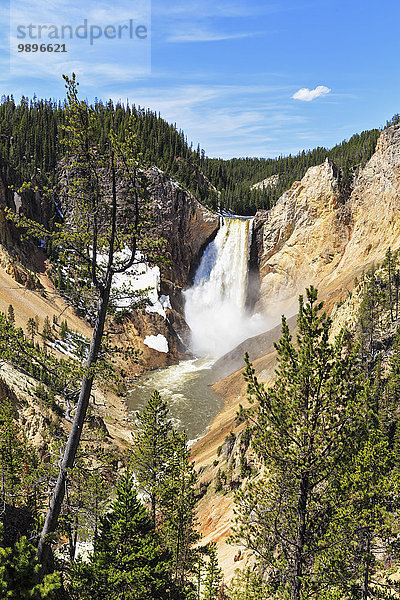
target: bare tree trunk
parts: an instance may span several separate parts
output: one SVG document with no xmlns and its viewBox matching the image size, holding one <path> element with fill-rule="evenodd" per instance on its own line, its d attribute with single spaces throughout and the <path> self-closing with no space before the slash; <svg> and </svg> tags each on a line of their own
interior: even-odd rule
<svg viewBox="0 0 400 600">
<path fill-rule="evenodd" d="M 78 402 L 70 434 L 64 452 L 56 485 L 53 494 L 51 502 L 40 537 L 37 556 L 42 566 L 41 570 L 44 574 L 51 547 L 50 536 L 56 529 L 66 488 L 67 470 L 73 466 L 85 419 L 92 389 L 94 375 L 90 370 L 87 375 L 83 378 Z M 93 368 L 97 361 L 101 345 L 110 294 L 111 276 L 99 298 L 97 316 L 86 364 L 87 369 Z"/>
<path fill-rule="evenodd" d="M 307 470 L 301 474 L 299 486 L 297 510 L 297 524 L 296 547 L 294 563 L 293 583 L 291 593 L 291 600 L 300 600 L 301 586 L 301 581 L 303 574 L 303 566 L 304 558 L 303 554 L 305 542 L 306 522 L 306 517 L 308 494 L 309 474 Z"/>
<path fill-rule="evenodd" d="M 369 594 L 369 583 L 370 567 L 371 559 L 370 555 L 371 547 L 371 534 L 368 529 L 366 533 L 367 537 L 367 545 L 365 555 L 365 560 L 363 577 L 362 590 L 362 600 L 368 600 Z"/>
</svg>

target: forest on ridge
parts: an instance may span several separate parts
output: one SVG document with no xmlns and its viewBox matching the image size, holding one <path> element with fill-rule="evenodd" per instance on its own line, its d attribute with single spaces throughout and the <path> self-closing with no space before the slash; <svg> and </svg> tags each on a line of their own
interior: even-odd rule
<svg viewBox="0 0 400 600">
<path fill-rule="evenodd" d="M 271 208 L 284 191 L 288 190 L 294 181 L 301 179 L 309 167 L 320 164 L 327 158 L 334 162 L 338 170 L 339 185 L 344 194 L 348 194 L 354 177 L 373 154 L 380 129 L 374 129 L 357 134 L 330 149 L 324 148 L 305 150 L 294 156 L 290 155 L 274 158 L 233 158 L 227 160 L 207 157 L 204 150 L 189 143 L 183 131 L 168 123 L 157 113 L 138 107 L 97 101 L 92 107 L 96 122 L 96 135 L 100 148 L 105 148 L 111 125 L 119 138 L 123 139 L 131 114 L 135 117 L 138 147 L 146 165 L 155 165 L 192 192 L 200 202 L 215 210 L 223 210 L 242 215 L 253 215 L 257 210 Z M 18 104 L 12 97 L 3 97 L 0 106 L 0 129 L 2 133 L 0 140 L 1 172 L 5 180 L 17 186 L 26 180 L 52 180 L 58 162 L 64 154 L 63 135 L 63 125 L 66 119 L 65 104 L 55 101 L 23 98 Z M 252 190 L 252 185 L 274 176 L 275 180 L 272 184 Z M 397 123 L 396 114 L 387 125 Z"/>
</svg>

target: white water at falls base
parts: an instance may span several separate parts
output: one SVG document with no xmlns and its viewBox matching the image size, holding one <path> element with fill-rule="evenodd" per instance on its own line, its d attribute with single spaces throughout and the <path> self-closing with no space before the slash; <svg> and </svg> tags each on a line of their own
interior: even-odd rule
<svg viewBox="0 0 400 600">
<path fill-rule="evenodd" d="M 250 315 L 246 309 L 249 258 L 253 219 L 230 218 L 224 217 L 216 237 L 206 248 L 195 276 L 193 287 L 185 292 L 185 319 L 191 329 L 192 351 L 198 356 L 207 356 L 217 358 L 228 352 L 246 339 L 264 331 L 266 327 L 260 315 Z"/>
</svg>

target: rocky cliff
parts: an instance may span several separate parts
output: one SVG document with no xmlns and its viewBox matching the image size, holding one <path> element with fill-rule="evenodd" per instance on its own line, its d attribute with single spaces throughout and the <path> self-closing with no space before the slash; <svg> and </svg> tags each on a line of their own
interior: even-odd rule
<svg viewBox="0 0 400 600">
<path fill-rule="evenodd" d="M 170 180 L 159 169 L 153 168 L 150 173 L 151 185 L 151 194 L 154 204 L 154 213 L 157 230 L 160 236 L 165 239 L 165 255 L 167 262 L 161 267 L 161 293 L 170 296 L 172 308 L 181 313 L 183 312 L 183 302 L 181 291 L 191 284 L 204 249 L 217 233 L 219 226 L 219 217 L 201 205 L 191 193 L 185 190 L 176 182 Z"/>
<path fill-rule="evenodd" d="M 183 317 L 183 305 L 181 291 L 190 285 L 204 248 L 217 232 L 219 225 L 219 218 L 201 205 L 192 194 L 183 189 L 180 185 L 169 179 L 158 169 L 154 167 L 148 170 L 156 235 L 165 239 L 164 255 L 166 259 L 156 283 L 155 295 L 165 296 L 165 308 L 161 310 L 137 311 L 130 320 L 125 320 L 119 331 L 119 339 L 124 346 L 129 345 L 141 351 L 140 364 L 138 370 L 132 363 L 131 372 L 138 373 L 148 368 L 154 368 L 175 363 L 187 353 L 186 339 L 187 327 Z M 18 283 L 31 289 L 40 286 L 39 279 L 32 273 L 44 274 L 46 270 L 45 257 L 42 251 L 31 244 L 21 239 L 14 225 L 5 219 L 4 207 L 8 207 L 44 223 L 47 222 L 46 209 L 38 192 L 27 191 L 22 198 L 12 192 L 4 178 L 0 176 L 0 266 Z M 162 336 L 167 342 L 169 352 L 163 352 L 144 343 L 145 338 L 152 338 Z M 7 307 L 7 292 L 4 288 L 2 307 Z M 13 293 L 8 302 L 20 304 Z"/>
<path fill-rule="evenodd" d="M 347 205 L 351 221 L 350 237 L 337 268 L 323 283 L 330 288 L 335 284 L 335 280 L 344 281 L 350 276 L 354 277 L 372 264 L 382 262 L 386 251 L 390 246 L 394 251 L 400 247 L 400 126 L 385 129 L 378 140 L 376 151 L 356 180 L 354 188 Z"/>
<path fill-rule="evenodd" d="M 189 355 L 188 341 L 189 333 L 184 317 L 183 290 L 190 286 L 204 249 L 217 233 L 219 226 L 219 217 L 202 206 L 191 193 L 183 189 L 178 183 L 167 178 L 162 171 L 154 167 L 148 171 L 156 232 L 157 236 L 166 240 L 163 251 L 166 261 L 161 265 L 158 294 L 164 299 L 164 309 L 157 310 L 136 311 L 130 320 L 125 322 L 121 340 L 141 350 L 139 369 L 132 365 L 132 369 L 137 373 L 149 368 L 163 367 L 172 364 Z M 157 336 L 162 336 L 168 343 L 168 352 L 164 352 L 148 346 L 142 341 L 150 337 L 154 341 Z"/>
<path fill-rule="evenodd" d="M 345 292 L 357 275 L 373 263 L 381 262 L 388 247 L 399 248 L 400 242 L 400 127 L 392 127 L 383 131 L 378 141 L 375 153 L 359 174 L 349 198 L 341 198 L 335 166 L 327 160 L 324 164 L 309 169 L 302 180 L 294 183 L 290 190 L 283 195 L 271 211 L 256 215 L 257 222 L 264 221 L 258 245 L 258 260 L 260 279 L 260 294 L 256 309 L 278 316 L 284 312 L 289 313 L 295 310 L 298 294 L 311 284 L 319 288 L 331 307 L 338 297 Z"/>
<path fill-rule="evenodd" d="M 274 316 L 294 310 L 298 294 L 309 284 L 318 285 L 322 279 L 331 274 L 339 264 L 350 235 L 350 222 L 349 211 L 340 195 L 337 177 L 334 165 L 327 160 L 324 164 L 309 169 L 302 180 L 294 183 L 290 190 L 283 194 L 274 208 L 263 215 L 257 215 L 257 219 L 265 219 L 262 231 L 262 246 L 259 252 L 260 284 L 260 294 L 256 309 Z"/>
</svg>

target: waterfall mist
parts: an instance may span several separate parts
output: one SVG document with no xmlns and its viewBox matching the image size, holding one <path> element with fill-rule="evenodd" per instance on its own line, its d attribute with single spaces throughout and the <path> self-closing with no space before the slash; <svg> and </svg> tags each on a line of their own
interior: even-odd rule
<svg viewBox="0 0 400 600">
<path fill-rule="evenodd" d="M 246 302 L 248 278 L 248 266 L 253 219 L 224 218 L 216 237 L 206 248 L 195 276 L 193 287 L 185 291 L 185 318 L 191 330 L 193 352 L 198 356 L 208 356 L 217 358 L 228 352 L 247 338 L 262 332 L 267 328 L 261 315 L 251 315 L 246 309 Z"/>
</svg>

